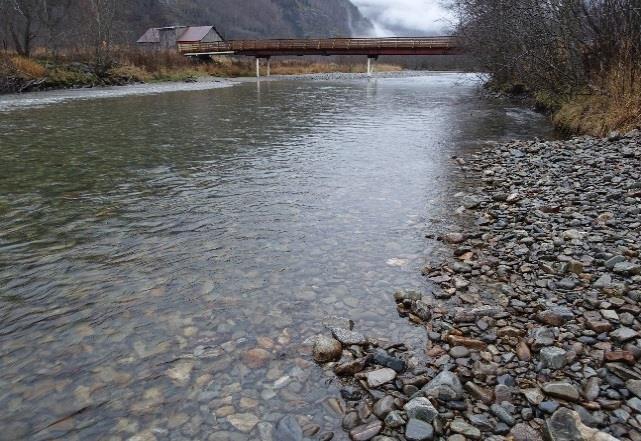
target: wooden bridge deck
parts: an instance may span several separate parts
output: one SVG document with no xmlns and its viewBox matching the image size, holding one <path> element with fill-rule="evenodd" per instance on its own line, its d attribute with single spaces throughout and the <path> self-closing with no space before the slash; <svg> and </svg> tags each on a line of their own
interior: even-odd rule
<svg viewBox="0 0 641 441">
<path fill-rule="evenodd" d="M 260 40 L 234 40 L 210 43 L 182 43 L 178 45 L 179 53 L 188 56 L 197 56 L 223 54 L 230 54 L 252 56 L 262 58 L 274 56 L 331 55 L 366 55 L 370 57 L 376 57 L 382 55 L 449 55 L 459 53 L 460 49 L 454 37 L 411 37 L 409 38 L 343 38 L 321 39 L 282 39 Z"/>
</svg>

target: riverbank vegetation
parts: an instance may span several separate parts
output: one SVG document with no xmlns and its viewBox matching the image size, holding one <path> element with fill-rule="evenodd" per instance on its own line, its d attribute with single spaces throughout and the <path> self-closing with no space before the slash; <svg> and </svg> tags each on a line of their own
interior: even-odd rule
<svg viewBox="0 0 641 441">
<path fill-rule="evenodd" d="M 225 78 L 255 76 L 255 65 L 253 59 L 220 57 L 206 63 L 194 61 L 173 52 L 152 52 L 136 49 L 118 49 L 111 52 L 111 61 L 108 67 L 103 69 L 96 69 L 92 53 L 76 52 L 52 56 L 43 51 L 28 57 L 14 53 L 0 53 L 0 93 L 21 92 L 53 89 L 104 86 L 167 81 L 194 81 L 202 77 L 221 77 Z M 312 59 L 285 59 L 271 61 L 271 71 L 272 75 L 292 75 L 339 72 L 355 73 L 367 71 L 363 60 L 334 59 L 325 61 Z M 387 63 L 377 63 L 376 67 L 378 71 L 398 71 L 402 69 L 399 65 Z"/>
<path fill-rule="evenodd" d="M 469 53 L 481 68 L 492 75 L 492 86 L 499 89 L 525 91 L 532 95 L 540 107 L 549 110 L 556 125 L 568 131 L 603 135 L 613 130 L 627 131 L 641 125 L 641 0 L 557 0 L 546 2 L 527 0 L 457 0 L 454 5 L 460 17 L 459 34 Z"/>
</svg>

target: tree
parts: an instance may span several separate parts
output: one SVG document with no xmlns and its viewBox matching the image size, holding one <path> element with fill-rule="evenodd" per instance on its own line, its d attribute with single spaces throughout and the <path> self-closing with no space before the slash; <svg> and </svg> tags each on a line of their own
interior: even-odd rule
<svg viewBox="0 0 641 441">
<path fill-rule="evenodd" d="M 92 41 L 94 53 L 94 67 L 95 73 L 99 76 L 104 76 L 113 63 L 111 56 L 113 31 L 119 8 L 120 0 L 85 0 L 85 9 L 88 16 L 87 22 L 90 40 Z"/>
</svg>

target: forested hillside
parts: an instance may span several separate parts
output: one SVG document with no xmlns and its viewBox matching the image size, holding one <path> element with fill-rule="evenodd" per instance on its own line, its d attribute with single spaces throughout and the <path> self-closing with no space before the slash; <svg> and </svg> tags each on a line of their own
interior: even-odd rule
<svg viewBox="0 0 641 441">
<path fill-rule="evenodd" d="M 139 30 L 142 25 L 175 24 L 214 24 L 226 38 L 279 37 L 333 36 L 347 36 L 366 33 L 371 25 L 349 0 L 243 0 L 241 5 L 237 0 L 140 0 L 132 2 L 129 22 Z"/>
<path fill-rule="evenodd" d="M 176 25 L 214 25 L 227 38 L 258 38 L 367 35 L 371 25 L 349 0 L 126 0 L 0 0 L 0 42 L 3 48 L 29 54 L 34 48 L 43 47 L 53 50 L 78 46 L 96 38 L 119 44 L 134 42 L 148 27 Z"/>
</svg>

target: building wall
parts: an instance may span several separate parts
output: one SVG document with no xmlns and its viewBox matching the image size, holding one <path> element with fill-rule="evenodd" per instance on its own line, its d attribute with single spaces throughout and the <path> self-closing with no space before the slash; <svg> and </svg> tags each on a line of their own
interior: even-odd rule
<svg viewBox="0 0 641 441">
<path fill-rule="evenodd" d="M 179 28 L 175 29 L 160 29 L 160 49 L 166 50 L 173 49 L 177 48 L 177 39 L 185 32 L 186 28 Z"/>
<path fill-rule="evenodd" d="M 201 42 L 208 43 L 214 42 L 223 41 L 222 37 L 212 28 L 208 34 L 201 40 Z"/>
</svg>

